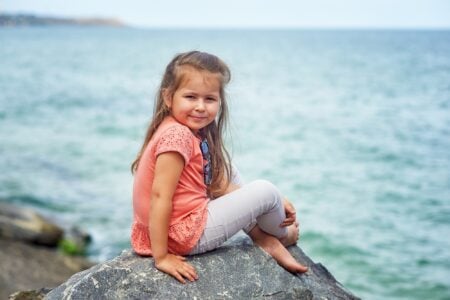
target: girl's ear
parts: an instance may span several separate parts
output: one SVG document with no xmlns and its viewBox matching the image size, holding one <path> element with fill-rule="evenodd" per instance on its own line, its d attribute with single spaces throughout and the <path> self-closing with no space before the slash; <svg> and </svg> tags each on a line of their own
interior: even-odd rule
<svg viewBox="0 0 450 300">
<path fill-rule="evenodd" d="M 172 102 L 172 97 L 171 97 L 169 89 L 166 88 L 162 90 L 162 94 L 165 105 L 169 108 L 171 108 Z"/>
</svg>

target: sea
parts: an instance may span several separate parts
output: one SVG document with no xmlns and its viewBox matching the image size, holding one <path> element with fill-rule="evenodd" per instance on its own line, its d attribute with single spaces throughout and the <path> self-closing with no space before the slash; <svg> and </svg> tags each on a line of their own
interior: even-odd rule
<svg viewBox="0 0 450 300">
<path fill-rule="evenodd" d="M 304 29 L 210 30 L 79 27 L 2 27 L 0 34 L 0 201 L 33 208 L 64 227 L 77 226 L 91 234 L 92 240 L 87 256 L 98 262 L 112 258 L 128 248 L 132 215 L 131 199 L 133 179 L 130 166 L 140 148 L 151 117 L 156 92 L 167 63 L 178 53 L 191 50 L 207 51 L 221 57 L 230 67 L 233 77 L 227 88 L 227 100 L 230 107 L 230 124 L 226 140 L 230 153 L 245 182 L 261 178 L 272 181 L 297 207 L 301 236 L 298 244 L 314 262 L 320 262 L 349 290 L 363 299 L 450 299 L 450 30 L 350 30 Z"/>
</svg>

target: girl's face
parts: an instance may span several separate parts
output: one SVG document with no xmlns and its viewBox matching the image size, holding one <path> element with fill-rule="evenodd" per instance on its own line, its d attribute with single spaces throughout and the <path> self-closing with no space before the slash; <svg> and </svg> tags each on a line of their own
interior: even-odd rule
<svg viewBox="0 0 450 300">
<path fill-rule="evenodd" d="M 171 114 L 177 121 L 191 129 L 196 134 L 199 130 L 205 127 L 215 120 L 220 107 L 220 83 L 218 75 L 205 71 L 201 71 L 191 68 L 186 68 L 183 80 L 171 98 L 168 90 L 164 91 L 164 102 L 171 110 Z"/>
</svg>

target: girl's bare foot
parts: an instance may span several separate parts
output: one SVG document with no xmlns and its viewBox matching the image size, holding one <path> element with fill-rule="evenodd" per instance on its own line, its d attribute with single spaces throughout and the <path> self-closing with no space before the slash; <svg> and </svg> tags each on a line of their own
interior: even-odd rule
<svg viewBox="0 0 450 300">
<path fill-rule="evenodd" d="M 299 225 L 296 221 L 295 223 L 289 226 L 288 227 L 288 233 L 286 237 L 279 239 L 280 241 L 285 247 L 296 244 L 298 240 L 299 236 Z"/>
<path fill-rule="evenodd" d="M 293 273 L 302 273 L 307 272 L 308 268 L 297 262 L 293 256 L 289 252 L 281 242 L 276 237 L 269 235 L 261 230 L 258 226 L 255 226 L 250 232 L 249 234 L 255 243 L 258 245 L 275 259 L 279 265 L 283 267 L 287 270 Z M 289 239 L 289 232 L 288 237 Z M 298 235 L 298 229 L 297 232 Z"/>
</svg>

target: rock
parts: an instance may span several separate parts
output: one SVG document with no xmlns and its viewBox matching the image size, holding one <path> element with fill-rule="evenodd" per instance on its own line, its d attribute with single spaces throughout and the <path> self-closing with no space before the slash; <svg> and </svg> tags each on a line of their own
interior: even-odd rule
<svg viewBox="0 0 450 300">
<path fill-rule="evenodd" d="M 38 246 L 16 241 L 0 238 L 0 264 L 1 268 L 0 277 L 0 299 L 7 299 L 8 295 L 19 290 L 23 291 L 37 289 L 44 287 L 48 287 L 52 288 L 59 285 L 69 278 L 73 274 L 93 266 L 93 263 L 82 257 L 78 257 L 66 256 L 54 249 L 42 246 Z M 40 299 L 38 298 L 31 298 L 32 292 L 17 294 L 15 299 Z M 28 294 L 28 298 L 24 297 Z"/>
<path fill-rule="evenodd" d="M 301 249 L 296 246 L 289 247 L 290 253 L 310 269 L 307 273 L 294 275 L 282 268 L 266 253 L 260 248 L 253 245 L 248 237 L 240 236 L 223 246 L 209 253 L 188 257 L 189 261 L 195 266 L 200 278 L 195 282 L 183 285 L 170 276 L 159 271 L 155 268 L 151 257 L 144 258 L 136 255 L 130 250 L 123 251 L 121 255 L 113 259 L 97 265 L 87 270 L 76 274 L 63 284 L 55 288 L 47 294 L 45 299 L 250 299 L 358 299 L 337 282 L 324 266 L 316 264 L 303 253 Z"/>
<path fill-rule="evenodd" d="M 10 295 L 7 300 L 40 300 L 44 299 L 45 295 L 52 289 L 47 288 L 43 288 L 39 290 L 21 291 L 20 291 Z"/>
<path fill-rule="evenodd" d="M 0 202 L 0 238 L 4 238 L 23 241 L 25 242 L 49 246 L 56 246 L 63 235 L 63 230 L 58 226 L 50 222 L 37 213 L 30 209 L 29 208 L 19 207 Z"/>
<path fill-rule="evenodd" d="M 72 225 L 68 230 L 64 231 L 64 235 L 62 239 L 59 243 L 60 249 L 65 253 L 71 255 L 84 255 L 88 246 L 92 240 L 91 236 L 78 227 Z"/>
</svg>

